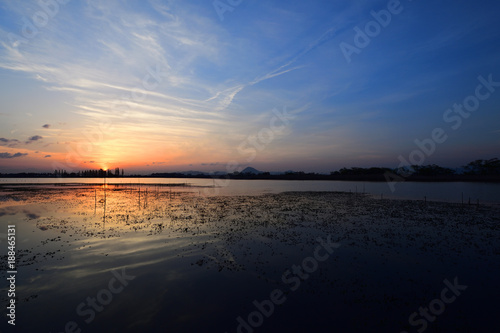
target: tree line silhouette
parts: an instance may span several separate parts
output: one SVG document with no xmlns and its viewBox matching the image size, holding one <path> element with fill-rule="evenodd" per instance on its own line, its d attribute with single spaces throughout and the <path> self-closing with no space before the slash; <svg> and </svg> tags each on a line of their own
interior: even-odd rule
<svg viewBox="0 0 500 333">
<path fill-rule="evenodd" d="M 192 174 L 185 174 L 181 172 L 169 173 L 156 173 L 149 175 L 125 175 L 124 169 L 116 168 L 112 170 L 86 170 L 70 173 L 65 170 L 56 170 L 52 173 L 20 173 L 0 174 L 0 177 L 19 178 L 51 178 L 58 177 L 71 178 L 140 177 L 171 178 L 218 178 L 241 179 L 271 179 L 294 180 L 333 180 L 386 181 L 387 172 L 403 177 L 407 181 L 477 181 L 500 182 L 500 160 L 495 158 L 485 160 L 481 159 L 473 161 L 463 166 L 458 170 L 439 166 L 435 164 L 427 165 L 415 165 L 392 169 L 391 168 L 377 167 L 364 168 L 358 167 L 345 168 L 325 174 L 288 171 L 281 174 L 272 174 L 268 172 L 251 173 L 247 172 L 236 172 L 228 174 L 210 174 L 206 173 Z"/>
<path fill-rule="evenodd" d="M 97 170 L 86 170 L 75 172 L 68 173 L 66 170 L 54 170 L 54 177 L 62 177 L 77 178 L 81 177 L 86 178 L 101 178 L 110 177 L 108 178 L 115 177 L 124 177 L 124 169 L 115 168 L 113 173 L 112 169 L 105 170 L 101 169 Z"/>
</svg>

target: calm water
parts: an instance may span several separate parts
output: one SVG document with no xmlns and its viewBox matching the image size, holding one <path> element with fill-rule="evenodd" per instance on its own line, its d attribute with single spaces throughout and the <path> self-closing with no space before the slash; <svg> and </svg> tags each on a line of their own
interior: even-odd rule
<svg viewBox="0 0 500 333">
<path fill-rule="evenodd" d="M 6 281 L 7 225 L 16 225 L 16 322 L 16 327 L 7 325 L 4 306 L 0 323 L 0 332 L 118 332 L 364 332 L 417 332 L 408 323 L 408 316 L 440 295 L 445 278 L 452 281 L 455 277 L 469 288 L 429 327 L 428 332 L 453 332 L 458 331 L 489 332 L 496 323 L 497 301 L 500 296 L 497 281 L 500 273 L 498 245 L 500 215 L 496 207 L 381 200 L 348 194 L 290 194 L 242 197 L 237 195 L 289 191 L 354 191 L 363 192 L 363 182 L 230 181 L 226 186 L 214 188 L 211 179 L 112 179 L 124 185 L 71 185 L 88 179 L 67 179 L 57 186 L 25 186 L 5 187 L 0 193 L 0 228 L 1 280 Z M 384 183 L 365 183 L 365 192 L 374 191 Z M 399 184 L 407 186 L 428 190 L 435 184 Z M 194 183 L 197 187 L 143 185 Z M 329 238 L 340 247 L 334 249 L 321 245 Z M 2 289 L 0 304 L 8 304 L 7 289 Z M 460 191 L 473 184 L 437 184 L 459 186 Z M 33 179 L 19 179 L 18 183 L 34 183 Z M 39 179 L 38 183 L 53 183 L 53 179 Z M 270 309 L 271 298 L 279 300 Z M 217 191 L 228 196 L 214 196 Z"/>
<path fill-rule="evenodd" d="M 500 183 L 444 182 L 437 183 L 433 182 L 403 182 L 395 184 L 395 189 L 393 193 L 388 184 L 384 182 L 325 181 L 298 181 L 276 180 L 225 180 L 215 181 L 211 179 L 196 179 L 188 178 L 184 179 L 154 178 L 113 178 L 105 180 L 110 183 L 125 184 L 189 184 L 193 186 L 210 187 L 217 187 L 211 188 L 197 189 L 203 195 L 256 195 L 268 193 L 278 193 L 288 191 L 343 191 L 347 192 L 368 193 L 378 197 L 405 199 L 412 199 L 423 200 L 425 196 L 427 200 L 453 202 L 461 202 L 463 197 L 464 202 L 477 203 L 477 200 L 486 203 L 500 203 Z M 57 183 L 61 184 L 76 183 L 98 184 L 103 182 L 102 178 L 91 179 L 81 178 L 45 179 L 26 179 L 0 178 L 0 184 L 13 183 L 19 184 L 28 183 Z"/>
</svg>

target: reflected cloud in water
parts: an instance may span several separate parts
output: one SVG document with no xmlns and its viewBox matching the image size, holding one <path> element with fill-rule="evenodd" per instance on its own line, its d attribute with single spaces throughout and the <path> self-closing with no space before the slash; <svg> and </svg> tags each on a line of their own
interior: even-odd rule
<svg viewBox="0 0 500 333">
<path fill-rule="evenodd" d="M 381 200 L 351 193 L 318 192 L 271 194 L 256 196 L 221 196 L 201 197 L 197 188 L 148 185 L 134 186 L 129 185 L 42 187 L 14 189 L 8 194 L 12 199 L 0 201 L 1 227 L 14 223 L 17 227 L 19 315 L 18 326 L 25 331 L 63 331 L 67 322 L 73 321 L 84 331 L 118 331 L 137 332 L 160 331 L 236 331 L 238 316 L 255 311 L 252 301 L 268 299 L 270 290 L 282 289 L 289 300 L 282 306 L 277 306 L 272 317 L 266 319 L 262 331 L 276 331 L 285 329 L 318 330 L 330 323 L 343 330 L 358 330 L 365 326 L 355 318 L 362 312 L 366 323 L 378 323 L 388 330 L 398 330 L 407 325 L 407 314 L 413 312 L 413 305 L 423 304 L 416 292 L 426 300 L 431 285 L 453 272 L 479 292 L 467 294 L 478 302 L 453 304 L 458 311 L 450 314 L 459 327 L 465 325 L 458 314 L 478 310 L 472 305 L 480 303 L 482 295 L 495 285 L 498 271 L 493 264 L 499 255 L 491 256 L 499 231 L 495 229 L 498 207 L 461 207 L 455 204 Z M 292 294 L 282 274 L 314 252 L 318 238 L 327 236 L 344 245 L 309 278 L 302 280 L 300 290 Z M 112 295 L 112 300 L 87 323 L 88 315 L 79 315 L 76 310 L 81 303 L 86 303 L 108 287 L 114 273 L 124 270 L 134 277 L 122 292 Z M 463 243 L 472 243 L 474 247 L 463 247 Z"/>
</svg>

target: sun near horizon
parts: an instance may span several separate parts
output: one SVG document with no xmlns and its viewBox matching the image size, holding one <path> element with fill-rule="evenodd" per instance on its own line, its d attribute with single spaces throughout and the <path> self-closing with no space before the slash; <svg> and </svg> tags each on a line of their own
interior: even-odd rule
<svg viewBox="0 0 500 333">
<path fill-rule="evenodd" d="M 497 71 L 498 37 L 497 2 L 448 4 L 430 6 L 420 2 L 402 2 L 390 12 L 386 3 L 312 2 L 305 7 L 301 1 L 266 4 L 242 4 L 230 10 L 214 10 L 213 3 L 159 2 L 71 2 L 60 5 L 39 28 L 29 19 L 44 14 L 45 6 L 23 2 L 6 2 L 0 9 L 0 94 L 2 102 L 0 113 L 0 173 L 19 172 L 50 172 L 56 169 L 77 170 L 121 167 L 133 173 L 170 172 L 186 170 L 223 171 L 234 164 L 272 171 L 330 172 L 345 167 L 398 167 L 401 159 L 456 168 L 473 160 L 497 157 L 500 130 L 500 94 L 497 90 L 500 75 Z M 435 129 L 443 129 L 445 140 L 427 151 Z M 378 14 L 391 13 L 390 22 L 381 26 Z M 28 23 L 38 29 L 29 35 Z"/>
</svg>

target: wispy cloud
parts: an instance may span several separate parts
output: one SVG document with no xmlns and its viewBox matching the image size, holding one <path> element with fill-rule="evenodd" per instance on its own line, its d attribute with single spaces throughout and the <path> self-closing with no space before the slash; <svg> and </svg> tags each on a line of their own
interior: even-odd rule
<svg viewBox="0 0 500 333">
<path fill-rule="evenodd" d="M 29 137 L 27 141 L 24 143 L 29 144 L 43 139 L 43 137 L 39 135 L 37 135 Z"/>
<path fill-rule="evenodd" d="M 20 141 L 16 139 L 12 139 L 0 138 L 0 145 L 8 146 L 9 147 L 13 147 L 20 143 Z"/>
<path fill-rule="evenodd" d="M 22 157 L 28 155 L 27 153 L 20 153 L 20 152 L 13 154 L 5 152 L 1 153 L 0 154 L 0 158 L 3 159 L 8 159 Z"/>
</svg>

